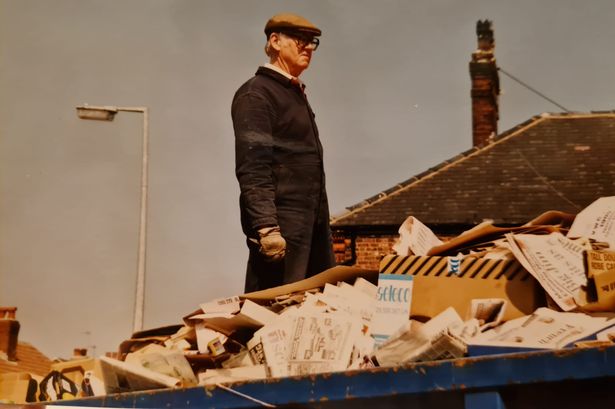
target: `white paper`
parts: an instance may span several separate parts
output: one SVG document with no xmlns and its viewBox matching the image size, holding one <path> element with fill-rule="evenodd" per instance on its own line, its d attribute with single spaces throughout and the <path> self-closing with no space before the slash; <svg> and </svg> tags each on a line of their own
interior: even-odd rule
<svg viewBox="0 0 615 409">
<path fill-rule="evenodd" d="M 125 363 L 139 365 L 147 369 L 181 380 L 184 386 L 193 385 L 198 382 L 188 362 L 181 351 L 167 349 L 159 345 L 151 344 L 148 348 L 144 348 L 134 353 L 130 353 L 126 356 Z"/>
<path fill-rule="evenodd" d="M 373 353 L 375 346 L 375 340 L 370 335 L 360 334 L 354 341 L 354 346 L 351 358 L 351 363 L 347 369 L 360 369 L 373 366 L 373 364 L 369 358 L 370 358 Z"/>
<path fill-rule="evenodd" d="M 506 237 L 513 253 L 522 266 L 531 273 L 562 310 L 569 311 L 576 308 L 575 297 L 587 282 L 584 266 L 583 255 L 584 248 L 573 241 L 565 237 L 560 232 L 555 232 L 548 235 L 539 235 L 521 234 L 515 235 L 508 233 Z"/>
<path fill-rule="evenodd" d="M 252 359 L 251 355 L 248 349 L 243 349 L 238 353 L 232 356 L 221 364 L 223 368 L 234 368 L 239 367 L 254 366 L 255 364 Z M 259 363 L 263 364 L 266 362 L 261 362 Z"/>
<path fill-rule="evenodd" d="M 200 307 L 205 314 L 224 313 L 232 314 L 238 312 L 240 308 L 240 300 L 239 296 L 233 296 L 231 297 L 215 299 L 206 303 L 200 304 Z"/>
<path fill-rule="evenodd" d="M 445 334 L 449 337 L 448 330 L 449 327 L 459 326 L 464 324 L 454 308 L 450 307 L 415 330 L 411 329 L 412 325 L 408 323 L 404 332 L 392 336 L 373 353 L 381 366 L 392 366 L 409 362 L 413 362 L 423 357 L 434 356 L 447 356 L 446 353 L 458 354 L 458 347 L 464 343 L 452 341 L 453 348 L 448 352 L 441 349 L 448 343 L 439 341 Z M 431 347 L 434 351 L 429 351 Z"/>
<path fill-rule="evenodd" d="M 226 342 L 227 338 L 225 335 L 212 329 L 206 327 L 206 325 L 202 322 L 198 322 L 195 326 L 197 341 L 199 352 L 205 354 L 210 352 L 209 348 L 209 344 L 217 339 L 218 339 L 222 345 Z"/>
<path fill-rule="evenodd" d="M 478 335 L 468 341 L 469 344 L 476 345 L 501 346 L 511 346 L 544 349 L 554 349 L 561 348 L 576 341 L 596 333 L 607 327 L 612 326 L 615 322 L 605 317 L 594 317 L 581 313 L 559 312 L 546 308 L 539 308 L 532 315 L 509 321 L 500 326 Z"/>
<path fill-rule="evenodd" d="M 249 300 L 245 300 L 240 312 L 243 315 L 263 325 L 275 322 L 279 318 L 278 314 L 275 313 L 268 309 L 253 302 Z"/>
<path fill-rule="evenodd" d="M 289 317 L 279 319 L 276 323 L 265 326 L 255 333 L 255 337 L 260 337 L 262 345 L 262 350 L 269 372 L 272 377 L 283 377 L 289 375 L 288 355 L 287 351 L 289 338 L 294 322 L 294 316 L 287 316 Z M 258 345 L 256 351 L 258 353 Z"/>
<path fill-rule="evenodd" d="M 580 212 L 576 217 L 566 237 L 576 238 L 577 237 L 588 237 L 601 242 L 607 242 L 611 249 L 615 249 L 615 195 L 608 197 L 603 197 L 598 199 Z"/>
<path fill-rule="evenodd" d="M 430 229 L 413 216 L 409 216 L 403 223 L 398 230 L 400 237 L 393 247 L 393 250 L 400 256 L 406 256 L 410 255 L 425 256 L 430 249 L 443 243 Z"/>
<path fill-rule="evenodd" d="M 353 284 L 354 287 L 368 296 L 375 299 L 377 296 L 377 286 L 373 284 L 365 279 L 361 277 L 358 277 L 355 281 L 354 286 Z"/>
<path fill-rule="evenodd" d="M 181 381 L 179 379 L 172 377 L 147 369 L 135 364 L 131 364 L 104 356 L 100 357 L 103 380 L 105 387 L 107 393 L 115 393 L 144 390 L 169 387 L 177 387 L 181 385 Z"/>
</svg>

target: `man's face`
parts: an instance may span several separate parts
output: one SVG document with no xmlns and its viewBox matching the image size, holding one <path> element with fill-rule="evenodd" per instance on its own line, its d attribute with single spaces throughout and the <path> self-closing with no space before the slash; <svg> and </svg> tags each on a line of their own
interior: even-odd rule
<svg viewBox="0 0 615 409">
<path fill-rule="evenodd" d="M 298 34 L 277 33 L 276 43 L 279 48 L 279 60 L 283 67 L 293 76 L 298 77 L 309 66 L 313 52 L 316 46 L 313 44 L 314 38 L 313 36 Z"/>
</svg>

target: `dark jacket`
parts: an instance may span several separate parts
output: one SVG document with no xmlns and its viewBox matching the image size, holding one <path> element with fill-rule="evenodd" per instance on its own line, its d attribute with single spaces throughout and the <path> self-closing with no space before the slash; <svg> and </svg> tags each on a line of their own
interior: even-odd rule
<svg viewBox="0 0 615 409">
<path fill-rule="evenodd" d="M 325 188 L 322 148 L 312 110 L 300 87 L 281 74 L 261 66 L 255 76 L 242 85 L 236 93 L 232 105 L 232 116 L 235 134 L 236 150 L 236 174 L 240 187 L 240 201 L 242 228 L 247 237 L 257 238 L 256 231 L 261 227 L 279 225 L 283 236 L 287 241 L 287 252 L 283 282 L 292 282 L 318 272 L 333 265 L 333 255 L 325 251 L 323 264 L 312 259 L 313 240 L 323 241 L 330 247 L 329 213 Z M 303 260 L 295 266 L 297 257 Z"/>
</svg>

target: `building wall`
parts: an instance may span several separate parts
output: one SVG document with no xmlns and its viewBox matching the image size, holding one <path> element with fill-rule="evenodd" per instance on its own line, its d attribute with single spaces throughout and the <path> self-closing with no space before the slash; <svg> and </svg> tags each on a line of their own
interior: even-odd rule
<svg viewBox="0 0 615 409">
<path fill-rule="evenodd" d="M 385 235 L 383 236 L 358 236 L 355 241 L 356 249 L 356 261 L 355 266 L 357 267 L 371 269 L 378 269 L 380 261 L 384 256 L 393 252 L 392 247 L 397 239 L 398 235 Z"/>
</svg>

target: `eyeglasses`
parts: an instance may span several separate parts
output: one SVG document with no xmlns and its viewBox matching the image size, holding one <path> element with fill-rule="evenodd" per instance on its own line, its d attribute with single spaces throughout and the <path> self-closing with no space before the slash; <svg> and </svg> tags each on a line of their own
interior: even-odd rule
<svg viewBox="0 0 615 409">
<path fill-rule="evenodd" d="M 294 40 L 298 48 L 305 48 L 311 46 L 313 51 L 316 51 L 320 43 L 319 38 L 310 36 L 303 36 L 299 34 L 294 33 L 290 34 L 281 32 L 280 34 L 282 34 Z"/>
</svg>

